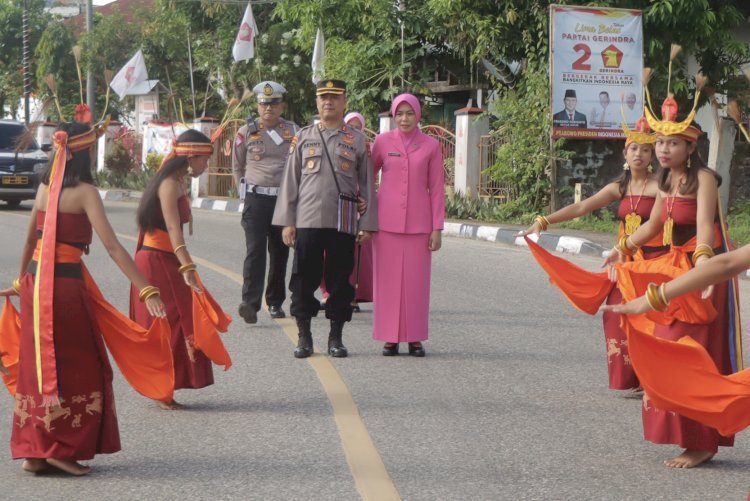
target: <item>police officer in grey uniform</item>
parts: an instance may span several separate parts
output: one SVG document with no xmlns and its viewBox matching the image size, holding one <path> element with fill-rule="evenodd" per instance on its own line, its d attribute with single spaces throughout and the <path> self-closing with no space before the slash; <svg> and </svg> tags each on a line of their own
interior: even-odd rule
<svg viewBox="0 0 750 501">
<path fill-rule="evenodd" d="M 346 83 L 339 80 L 324 80 L 317 83 L 316 99 L 320 123 L 302 128 L 292 142 L 272 223 L 284 227 L 282 236 L 285 244 L 295 249 L 292 274 L 289 287 L 291 292 L 291 314 L 295 317 L 299 332 L 299 340 L 293 355 L 297 358 L 307 358 L 313 353 L 311 318 L 317 316 L 319 303 L 314 294 L 323 276 L 330 295 L 326 303 L 326 317 L 331 320 L 328 344 L 328 354 L 334 357 L 346 357 L 348 353 L 342 341 L 343 325 L 352 318 L 352 303 L 355 292 L 348 279 L 353 270 L 355 241 L 364 242 L 377 230 L 377 202 L 374 195 L 373 175 L 366 137 L 358 130 L 345 125 L 343 119 L 346 106 Z M 339 232 L 337 226 L 338 193 L 334 174 L 343 193 L 360 197 L 359 231 L 357 236 Z"/>
<path fill-rule="evenodd" d="M 283 95 L 286 91 L 282 85 L 272 81 L 264 81 L 252 88 L 257 97 L 259 119 L 251 118 L 241 127 L 236 135 L 232 160 L 233 174 L 244 203 L 241 223 L 244 229 L 246 242 L 246 255 L 243 267 L 242 301 L 239 306 L 239 315 L 249 324 L 257 323 L 257 311 L 261 308 L 266 266 L 266 246 L 269 254 L 269 272 L 265 295 L 271 318 L 283 318 L 285 314 L 281 306 L 286 297 L 285 280 L 289 249 L 282 241 L 281 228 L 272 224 L 272 218 L 286 161 L 292 140 L 298 129 L 297 125 L 280 117 L 284 109 Z"/>
</svg>

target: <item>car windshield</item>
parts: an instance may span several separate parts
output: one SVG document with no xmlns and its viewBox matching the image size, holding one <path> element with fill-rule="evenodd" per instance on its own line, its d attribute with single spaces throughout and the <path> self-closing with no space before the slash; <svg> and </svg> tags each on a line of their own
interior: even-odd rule
<svg viewBox="0 0 750 501">
<path fill-rule="evenodd" d="M 25 126 L 22 124 L 8 123 L 0 123 L 0 151 L 15 151 L 17 140 L 26 130 Z M 33 138 L 31 142 L 24 151 L 32 151 L 39 148 L 35 140 Z"/>
</svg>

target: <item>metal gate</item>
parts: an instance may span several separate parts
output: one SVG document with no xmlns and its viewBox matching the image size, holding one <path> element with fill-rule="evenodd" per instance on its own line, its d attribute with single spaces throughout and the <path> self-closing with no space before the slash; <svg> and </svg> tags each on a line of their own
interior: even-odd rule
<svg viewBox="0 0 750 501">
<path fill-rule="evenodd" d="M 454 186 L 455 144 L 455 134 L 449 130 L 437 125 L 428 125 L 421 128 L 422 133 L 437 139 L 440 144 L 444 163 L 445 181 L 445 185 L 452 188 Z"/>
<path fill-rule="evenodd" d="M 489 173 L 489 169 L 494 165 L 497 159 L 497 151 L 507 140 L 500 135 L 484 135 L 480 137 L 479 147 L 480 159 L 480 177 L 478 189 L 478 194 L 480 198 L 493 199 L 501 203 L 505 203 L 514 199 L 517 194 L 515 186 L 492 179 Z"/>
</svg>

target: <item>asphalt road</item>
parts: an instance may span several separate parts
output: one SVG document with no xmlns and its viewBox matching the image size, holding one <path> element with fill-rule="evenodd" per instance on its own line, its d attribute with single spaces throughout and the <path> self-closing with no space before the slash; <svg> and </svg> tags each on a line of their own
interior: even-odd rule
<svg viewBox="0 0 750 501">
<path fill-rule="evenodd" d="M 605 347 L 600 320 L 573 310 L 525 250 L 475 241 L 447 239 L 433 262 L 431 333 L 426 358 L 380 356 L 381 345 L 371 339 L 372 305 L 366 304 L 344 331 L 350 358 L 330 360 L 338 372 L 325 377 L 344 381 L 359 412 L 335 411 L 315 364 L 292 358 L 293 344 L 280 325 L 262 312 L 255 327 L 236 320 L 223 338 L 235 364 L 228 372 L 216 372 L 216 384 L 208 389 L 178 392 L 176 398 L 188 406 L 185 411 L 164 412 L 129 388 L 116 370 L 115 388 L 123 451 L 91 460 L 92 474 L 81 479 L 58 475 L 34 476 L 23 472 L 7 451 L 0 465 L 0 498 L 91 499 L 254 499 L 361 500 L 369 469 L 350 468 L 368 444 L 348 436 L 343 423 L 360 418 L 397 494 L 406 500 L 597 499 L 747 499 L 750 482 L 750 445 L 741 433 L 734 448 L 722 450 L 710 464 L 694 470 L 670 470 L 660 461 L 679 452 L 677 446 L 653 445 L 642 440 L 640 400 L 607 390 Z M 233 317 L 241 286 L 216 266 L 239 274 L 245 250 L 238 214 L 194 211 L 195 235 L 186 239 L 191 253 L 215 265 L 199 268 L 205 284 Z M 9 284 L 16 275 L 21 244 L 28 221 L 28 203 L 17 211 L 0 208 L 0 284 Z M 128 285 L 96 239 L 86 262 L 108 300 L 126 312 Z M 134 204 L 107 203 L 110 218 L 127 249 L 134 249 Z M 0 415 L 6 415 L 5 426 L 0 427 L 0 443 L 9 443 L 13 400 L 0 398 Z M 317 346 L 324 345 L 328 327 L 322 318 L 312 322 Z M 581 266 L 595 268 L 599 263 L 593 258 L 572 257 Z M 742 280 L 741 293 L 750 298 L 750 285 Z M 750 318 L 747 298 L 743 299 L 745 318 Z M 329 361 L 317 355 L 318 366 Z M 375 492 L 370 499 L 387 499 Z M 355 448 L 345 452 L 346 441 Z"/>
</svg>

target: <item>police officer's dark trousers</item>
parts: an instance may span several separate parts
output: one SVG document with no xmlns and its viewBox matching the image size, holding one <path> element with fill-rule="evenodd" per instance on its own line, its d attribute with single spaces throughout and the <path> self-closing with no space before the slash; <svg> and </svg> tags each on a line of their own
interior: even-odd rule
<svg viewBox="0 0 750 501">
<path fill-rule="evenodd" d="M 318 316 L 319 302 L 314 295 L 324 277 L 329 296 L 326 302 L 326 318 L 338 321 L 350 321 L 352 316 L 352 303 L 355 291 L 349 280 L 354 264 L 355 237 L 332 229 L 297 228 L 296 233 L 295 253 L 290 283 L 291 299 L 291 314 L 296 317 L 307 318 Z"/>
<path fill-rule="evenodd" d="M 243 267 L 242 301 L 247 303 L 257 311 L 260 309 L 266 268 L 266 246 L 269 254 L 269 267 L 268 282 L 265 295 L 266 303 L 270 306 L 281 306 L 286 297 L 285 284 L 286 271 L 289 252 L 289 248 L 283 244 L 281 233 L 283 228 L 271 224 L 277 197 L 252 193 L 247 193 L 245 198 L 242 219 L 246 242 L 246 255 Z"/>
</svg>

